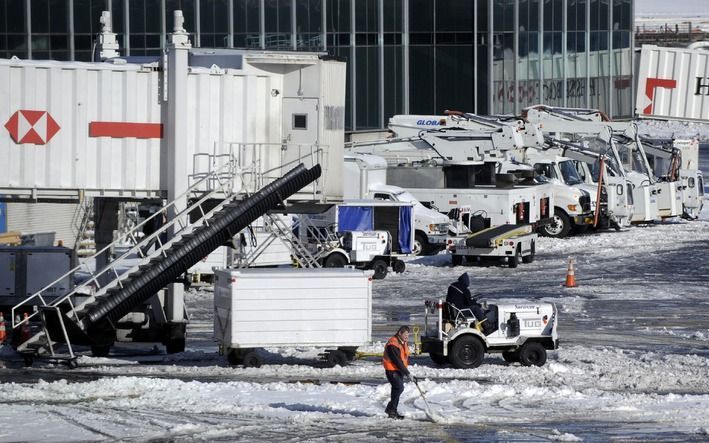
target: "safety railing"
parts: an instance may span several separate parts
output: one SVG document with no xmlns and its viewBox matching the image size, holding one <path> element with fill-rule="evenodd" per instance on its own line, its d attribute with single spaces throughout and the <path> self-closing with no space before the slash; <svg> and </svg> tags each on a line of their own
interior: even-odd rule
<svg viewBox="0 0 709 443">
<path fill-rule="evenodd" d="M 307 194 L 310 200 L 320 200 L 327 188 L 326 184 L 328 157 L 328 146 L 315 144 L 262 143 L 223 142 L 220 151 L 231 158 L 235 159 L 235 171 L 237 176 L 241 177 L 244 188 L 235 192 L 251 193 L 274 181 L 299 164 L 303 165 L 309 168 L 319 163 L 323 168 L 323 173 L 320 179 L 299 191 L 299 195 Z"/>
<path fill-rule="evenodd" d="M 37 311 L 17 322 L 15 313 L 20 307 L 35 304 L 43 306 L 58 306 L 63 303 L 69 303 L 70 311 L 66 314 L 76 316 L 77 307 L 72 299 L 76 294 L 89 295 L 91 299 L 114 286 L 122 287 L 121 279 L 130 274 L 157 255 L 167 256 L 166 250 L 185 234 L 204 224 L 209 224 L 208 219 L 224 205 L 233 194 L 232 190 L 234 178 L 224 171 L 234 171 L 233 161 L 229 161 L 205 175 L 174 200 L 110 244 L 98 251 L 87 260 L 72 269 L 12 308 L 12 320 L 14 328 L 33 319 L 41 310 Z M 63 296 L 49 302 L 44 296 L 55 284 L 80 271 L 85 272 L 90 276 Z M 117 246 L 125 245 L 127 243 L 133 245 L 114 260 L 99 269 L 91 269 L 90 264 Z M 207 187 L 211 181 L 213 189 L 184 209 L 175 206 L 186 197 L 194 194 L 196 190 Z M 204 203 L 216 195 L 226 196 L 222 202 L 210 210 L 205 210 Z M 162 225 L 141 239 L 139 234 L 149 225 Z M 135 258 L 139 257 L 138 262 L 132 265 L 125 266 L 127 261 Z M 200 215 L 198 219 L 190 223 L 190 215 L 196 213 Z M 163 223 L 161 219 L 168 214 L 174 214 L 170 220 Z M 165 239 L 169 232 L 173 232 L 171 239 Z M 149 251 L 157 243 L 155 250 Z"/>
</svg>

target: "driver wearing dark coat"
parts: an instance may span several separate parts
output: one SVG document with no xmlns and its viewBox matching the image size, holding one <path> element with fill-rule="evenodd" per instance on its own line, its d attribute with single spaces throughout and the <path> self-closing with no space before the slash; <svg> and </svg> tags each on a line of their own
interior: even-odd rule
<svg viewBox="0 0 709 443">
<path fill-rule="evenodd" d="M 479 304 L 474 301 L 468 288 L 471 281 L 467 272 L 459 276 L 459 278 L 449 286 L 447 291 L 446 302 L 453 306 L 459 310 L 470 309 L 477 319 L 481 320 L 485 319 L 485 313 L 480 304 Z"/>
</svg>

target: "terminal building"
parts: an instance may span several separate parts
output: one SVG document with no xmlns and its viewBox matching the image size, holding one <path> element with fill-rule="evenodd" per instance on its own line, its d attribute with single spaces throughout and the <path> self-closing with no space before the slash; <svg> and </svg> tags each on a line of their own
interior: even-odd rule
<svg viewBox="0 0 709 443">
<path fill-rule="evenodd" d="M 389 117 L 396 114 L 435 114 L 451 109 L 482 114 L 518 114 L 526 106 L 540 103 L 556 106 L 597 108 L 614 118 L 633 115 L 633 0 L 0 0 L 0 57 L 7 58 L 91 61 L 94 57 L 101 10 L 111 10 L 114 30 L 119 36 L 121 56 L 159 56 L 173 26 L 172 10 L 182 9 L 193 46 L 205 48 L 237 48 L 327 52 L 348 62 L 345 128 L 350 132 L 385 128 Z"/>
</svg>

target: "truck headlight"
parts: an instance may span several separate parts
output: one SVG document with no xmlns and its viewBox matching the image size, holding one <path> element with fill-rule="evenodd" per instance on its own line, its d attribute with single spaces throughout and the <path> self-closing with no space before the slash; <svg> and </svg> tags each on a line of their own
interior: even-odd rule
<svg viewBox="0 0 709 443">
<path fill-rule="evenodd" d="M 568 209 L 573 212 L 577 211 L 577 205 L 573 204 L 569 204 L 568 206 L 567 204 Z"/>
</svg>

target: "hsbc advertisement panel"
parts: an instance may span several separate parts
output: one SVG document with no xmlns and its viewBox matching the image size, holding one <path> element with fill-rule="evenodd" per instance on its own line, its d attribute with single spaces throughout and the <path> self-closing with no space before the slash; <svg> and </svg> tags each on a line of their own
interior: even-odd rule
<svg viewBox="0 0 709 443">
<path fill-rule="evenodd" d="M 644 45 L 641 50 L 637 74 L 638 82 L 635 114 L 640 117 L 654 117 L 668 119 L 697 120 L 709 121 L 709 51 L 700 49 L 658 47 L 653 45 Z"/>
</svg>

